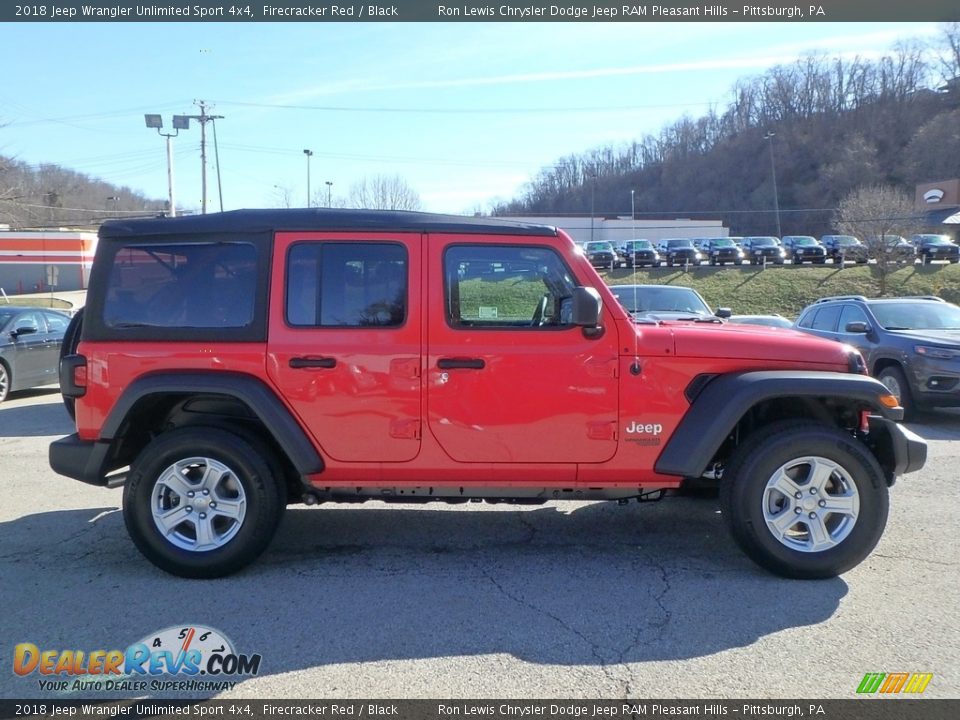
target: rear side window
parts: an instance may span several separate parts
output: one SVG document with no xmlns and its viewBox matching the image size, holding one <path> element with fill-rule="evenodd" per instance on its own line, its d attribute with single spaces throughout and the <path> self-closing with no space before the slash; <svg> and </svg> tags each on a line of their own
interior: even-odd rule
<svg viewBox="0 0 960 720">
<path fill-rule="evenodd" d="M 406 321 L 408 262 L 406 248 L 396 243 L 331 242 L 305 242 L 294 245 L 288 253 L 286 300 L 286 321 L 293 327 L 317 327 L 380 328 L 401 326 Z"/>
<path fill-rule="evenodd" d="M 811 326 L 811 329 L 829 332 L 836 332 L 839 317 L 841 310 L 841 306 L 835 305 L 819 308 Z"/>
<path fill-rule="evenodd" d="M 253 322 L 256 291 L 256 251 L 252 244 L 241 242 L 213 242 L 207 243 L 135 245 L 119 249 L 114 256 L 103 306 L 103 323 L 109 329 L 142 328 L 199 329 L 245 328 Z"/>
</svg>

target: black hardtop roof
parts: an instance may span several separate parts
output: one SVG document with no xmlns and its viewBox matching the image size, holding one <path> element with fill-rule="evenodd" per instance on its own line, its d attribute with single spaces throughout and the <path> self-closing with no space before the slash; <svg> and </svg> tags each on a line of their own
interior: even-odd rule
<svg viewBox="0 0 960 720">
<path fill-rule="evenodd" d="M 407 211 L 316 208 L 296 209 L 246 209 L 201 215 L 131 219 L 109 219 L 101 225 L 99 235 L 100 239 L 116 239 L 136 237 L 182 234 L 225 234 L 270 233 L 278 231 L 403 231 L 420 232 L 519 235 L 553 237 L 558 235 L 555 227 L 517 222 L 486 217 L 472 217 Z"/>
</svg>

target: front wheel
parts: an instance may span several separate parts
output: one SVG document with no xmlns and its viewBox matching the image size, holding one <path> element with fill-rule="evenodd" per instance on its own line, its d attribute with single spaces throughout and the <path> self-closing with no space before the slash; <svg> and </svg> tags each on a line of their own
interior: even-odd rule
<svg viewBox="0 0 960 720">
<path fill-rule="evenodd" d="M 10 391 L 11 381 L 10 374 L 5 364 L 0 360 L 0 404 L 6 399 Z"/>
<path fill-rule="evenodd" d="M 872 552 L 883 532 L 888 514 L 888 490 L 882 472 L 871 452 L 850 434 L 828 425 L 807 421 L 779 422 L 749 438 L 735 453 L 723 474 L 721 489 L 721 508 L 735 541 L 755 563 L 783 577 L 805 579 L 831 578 L 856 566 Z"/>
<path fill-rule="evenodd" d="M 897 399 L 904 412 L 903 420 L 908 421 L 914 419 L 916 412 L 916 408 L 907 379 L 900 367 L 891 365 L 884 368 L 878 373 L 877 378 Z"/>
<path fill-rule="evenodd" d="M 272 539 L 285 506 L 282 479 L 275 477 L 263 449 L 234 434 L 218 428 L 193 427 L 178 429 L 162 434 L 147 445 L 134 462 L 123 496 L 123 515 L 128 532 L 140 552 L 159 568 L 180 577 L 205 578 L 221 577 L 237 571 L 257 558 Z"/>
</svg>

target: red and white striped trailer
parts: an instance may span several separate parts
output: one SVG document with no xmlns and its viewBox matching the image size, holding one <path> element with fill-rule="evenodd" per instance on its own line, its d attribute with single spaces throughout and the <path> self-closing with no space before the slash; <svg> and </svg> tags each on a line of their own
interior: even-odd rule
<svg viewBox="0 0 960 720">
<path fill-rule="evenodd" d="M 0 288 L 10 295 L 58 290 L 62 291 L 86 289 L 97 243 L 97 234 L 92 232 L 57 230 L 34 231 L 0 230 Z"/>
</svg>

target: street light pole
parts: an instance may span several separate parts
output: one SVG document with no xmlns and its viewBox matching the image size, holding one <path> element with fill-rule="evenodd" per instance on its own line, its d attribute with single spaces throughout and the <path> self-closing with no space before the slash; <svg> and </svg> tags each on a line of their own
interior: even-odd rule
<svg viewBox="0 0 960 720">
<path fill-rule="evenodd" d="M 332 207 L 332 189 L 333 181 L 325 181 L 328 190 L 327 195 L 327 207 Z"/>
<path fill-rule="evenodd" d="M 776 222 L 777 238 L 782 237 L 778 194 L 776 174 L 773 145 L 773 138 L 776 134 L 768 131 L 763 138 L 769 142 L 769 147 L 773 189 L 773 196 Z"/>
<path fill-rule="evenodd" d="M 631 216 L 632 230 L 633 238 L 636 239 L 635 218 L 635 189 L 630 189 L 631 199 Z"/>
<path fill-rule="evenodd" d="M 161 114 L 145 114 L 145 123 L 148 128 L 155 128 L 159 135 L 166 137 L 166 146 L 168 173 L 169 211 L 170 217 L 176 217 L 176 211 L 174 181 L 174 171 L 172 145 L 172 138 L 177 137 L 180 129 L 188 129 L 190 116 L 182 116 L 174 115 L 172 120 L 175 133 L 161 133 L 163 125 Z"/>
<path fill-rule="evenodd" d="M 307 163 L 307 201 L 306 206 L 308 209 L 311 205 L 311 199 L 310 194 L 311 190 L 310 173 L 310 167 L 311 163 L 310 160 L 313 155 L 313 151 L 309 149 L 304 149 L 303 152 L 305 154 Z"/>
</svg>

